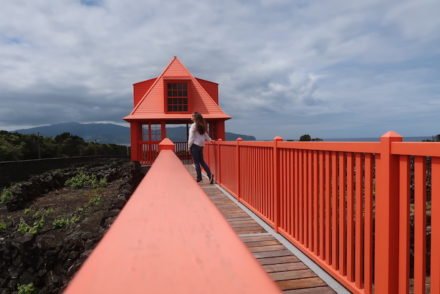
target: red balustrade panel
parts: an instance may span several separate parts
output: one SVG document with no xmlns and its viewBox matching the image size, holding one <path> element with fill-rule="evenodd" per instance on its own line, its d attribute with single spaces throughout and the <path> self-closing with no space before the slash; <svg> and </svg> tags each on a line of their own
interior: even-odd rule
<svg viewBox="0 0 440 294">
<path fill-rule="evenodd" d="M 223 186 L 232 194 L 236 196 L 238 192 L 237 189 L 237 181 L 236 158 L 236 153 L 237 149 L 235 145 L 219 145 L 220 155 L 220 162 L 221 160 L 220 168 L 220 172 L 217 178 L 220 178 Z"/>
<path fill-rule="evenodd" d="M 363 147 L 358 145 L 351 152 L 347 152 L 347 146 L 340 145 L 342 151 L 338 152 L 334 144 L 328 145 L 328 151 L 323 147 L 327 145 L 323 142 L 317 150 L 306 149 L 303 143 L 280 142 L 278 151 L 279 187 L 279 231 L 288 239 L 325 268 L 353 292 L 364 291 L 371 294 L 374 283 L 374 255 L 374 216 L 375 176 L 375 154 L 355 151 L 362 151 Z M 368 144 L 365 149 L 371 151 L 372 145 Z"/>
<path fill-rule="evenodd" d="M 240 181 L 241 197 L 242 201 L 247 203 L 253 210 L 270 224 L 273 226 L 275 219 L 273 187 L 274 183 L 273 164 L 273 148 L 270 147 L 254 145 L 250 146 L 244 142 L 240 144 Z"/>
<path fill-rule="evenodd" d="M 157 157 L 159 153 L 159 141 L 145 141 L 140 143 L 140 150 L 139 148 L 140 156 L 140 160 L 141 164 L 144 164 L 151 165 Z"/>
<path fill-rule="evenodd" d="M 398 293 L 440 293 L 440 188 L 440 143 L 427 143 L 397 142 L 392 144 L 392 154 L 396 156 L 399 163 L 399 177 L 398 181 L 399 189 L 399 221 L 398 228 L 399 232 L 398 253 Z"/>
<path fill-rule="evenodd" d="M 418 293 L 440 293 L 440 143 L 403 143 L 397 133 L 390 132 L 383 136 L 381 142 L 373 143 L 282 142 L 217 142 L 210 145 L 206 154 L 210 165 L 215 167 L 220 173 L 218 180 L 221 185 L 230 191 L 243 203 L 272 226 L 352 292 L 357 293 L 406 293 L 414 291 Z"/>
</svg>

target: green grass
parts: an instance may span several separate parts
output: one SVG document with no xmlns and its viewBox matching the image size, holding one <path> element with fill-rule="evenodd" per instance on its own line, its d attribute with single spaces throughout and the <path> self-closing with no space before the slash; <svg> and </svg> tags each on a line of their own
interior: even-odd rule
<svg viewBox="0 0 440 294">
<path fill-rule="evenodd" d="M 99 179 L 94 175 L 87 174 L 81 171 L 76 175 L 65 182 L 65 185 L 72 188 L 77 189 L 83 188 L 86 187 L 91 187 L 95 188 L 104 187 L 107 185 L 107 180 L 104 178 Z"/>
</svg>

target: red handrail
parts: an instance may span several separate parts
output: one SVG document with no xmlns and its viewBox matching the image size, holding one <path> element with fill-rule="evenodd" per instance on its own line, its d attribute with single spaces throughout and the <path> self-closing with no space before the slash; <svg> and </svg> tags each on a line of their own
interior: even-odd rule
<svg viewBox="0 0 440 294">
<path fill-rule="evenodd" d="M 151 165 L 157 157 L 159 153 L 159 141 L 141 141 L 139 150 L 140 154 L 138 158 L 141 164 Z M 174 142 L 176 155 L 184 162 L 188 162 L 192 160 L 189 150 L 187 142 Z"/>
<path fill-rule="evenodd" d="M 174 144 L 167 138 L 158 145 L 161 151 L 151 168 L 109 230 L 74 278 L 65 293 L 224 293 L 279 293 L 279 290 L 234 232 L 228 223 L 187 171 L 174 152 Z"/>
<path fill-rule="evenodd" d="M 214 167 L 219 184 L 278 231 L 354 293 L 386 293 L 405 293 L 409 291 L 410 280 L 414 278 L 414 289 L 416 293 L 425 293 L 425 283 L 429 274 L 426 256 L 430 256 L 430 281 L 431 293 L 440 293 L 440 143 L 403 143 L 401 136 L 391 131 L 382 137 L 380 142 L 287 142 L 276 140 L 272 142 L 213 142 L 206 145 L 205 152 L 208 164 Z M 410 207 L 414 204 L 414 244 L 410 244 Z M 414 246 L 414 269 L 410 269 L 410 246 Z M 428 227 L 426 211 L 431 203 L 431 223 Z M 427 249 L 429 227 L 431 230 L 431 247 Z M 410 197 L 410 188 L 414 186 L 414 198 Z M 432 183 L 429 198 L 428 183 Z"/>
</svg>

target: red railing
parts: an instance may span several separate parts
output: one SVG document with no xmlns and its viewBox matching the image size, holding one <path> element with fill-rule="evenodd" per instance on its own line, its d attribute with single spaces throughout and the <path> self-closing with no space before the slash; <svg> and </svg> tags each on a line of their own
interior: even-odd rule
<svg viewBox="0 0 440 294">
<path fill-rule="evenodd" d="M 152 166 L 108 231 L 70 283 L 65 293 L 238 293 L 279 293 L 279 289 L 255 259 L 208 197 L 197 184 L 173 151 L 175 147 L 171 140 L 165 139 L 159 145 L 160 153 Z"/>
<path fill-rule="evenodd" d="M 141 164 L 145 164 L 150 165 L 154 162 L 157 157 L 159 153 L 159 141 L 141 141 L 139 151 L 140 153 L 138 157 Z"/>
<path fill-rule="evenodd" d="M 150 165 L 154 162 L 157 157 L 159 153 L 159 141 L 141 141 L 139 151 L 140 152 L 139 161 L 143 164 Z M 178 157 L 183 161 L 187 163 L 191 161 L 191 156 L 189 151 L 187 142 L 175 142 L 175 152 Z"/>
<path fill-rule="evenodd" d="M 381 137 L 381 142 L 370 143 L 284 142 L 279 138 L 271 142 L 218 142 L 206 144 L 205 155 L 208 163 L 216 174 L 217 182 L 299 248 L 351 291 L 357 293 L 408 293 L 411 283 L 416 293 L 423 293 L 430 288 L 431 293 L 440 293 L 440 143 L 402 143 L 399 135 L 391 132 Z M 414 225 L 410 224 L 412 202 L 414 202 Z M 426 243 L 426 232 L 431 228 L 431 244 Z M 426 275 L 430 276 L 429 286 L 425 289 Z M 410 229 L 414 226 L 414 238 L 410 239 Z M 430 256 L 431 266 L 427 266 L 426 256 Z M 433 216 L 427 224 L 427 215 Z M 414 248 L 414 254 L 410 255 L 410 248 Z M 415 265 L 410 267 L 412 257 Z M 414 159 L 414 168 L 409 164 Z M 431 214 L 427 213 L 427 204 Z M 414 175 L 413 183 L 410 176 Z"/>
<path fill-rule="evenodd" d="M 185 163 L 189 163 L 192 159 L 188 146 L 188 142 L 174 142 L 175 146 L 175 152 L 179 159 L 183 161 Z"/>
</svg>

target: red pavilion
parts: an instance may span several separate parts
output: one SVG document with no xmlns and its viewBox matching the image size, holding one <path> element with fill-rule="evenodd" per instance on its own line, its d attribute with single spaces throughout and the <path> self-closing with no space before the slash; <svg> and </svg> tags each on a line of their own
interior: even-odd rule
<svg viewBox="0 0 440 294">
<path fill-rule="evenodd" d="M 188 126 L 191 122 L 191 116 L 193 112 L 200 112 L 207 122 L 209 134 L 212 139 L 225 139 L 225 120 L 232 118 L 224 112 L 219 105 L 218 84 L 214 82 L 201 79 L 193 76 L 177 57 L 174 57 L 158 77 L 136 83 L 133 86 L 134 107 L 131 113 L 123 119 L 130 123 L 131 135 L 131 160 L 148 164 L 152 162 L 158 153 L 158 142 L 167 137 L 166 130 L 166 124 L 181 125 L 186 125 L 187 134 L 185 142 L 176 142 L 176 153 L 185 156 L 189 156 L 186 145 L 188 136 Z"/>
</svg>

